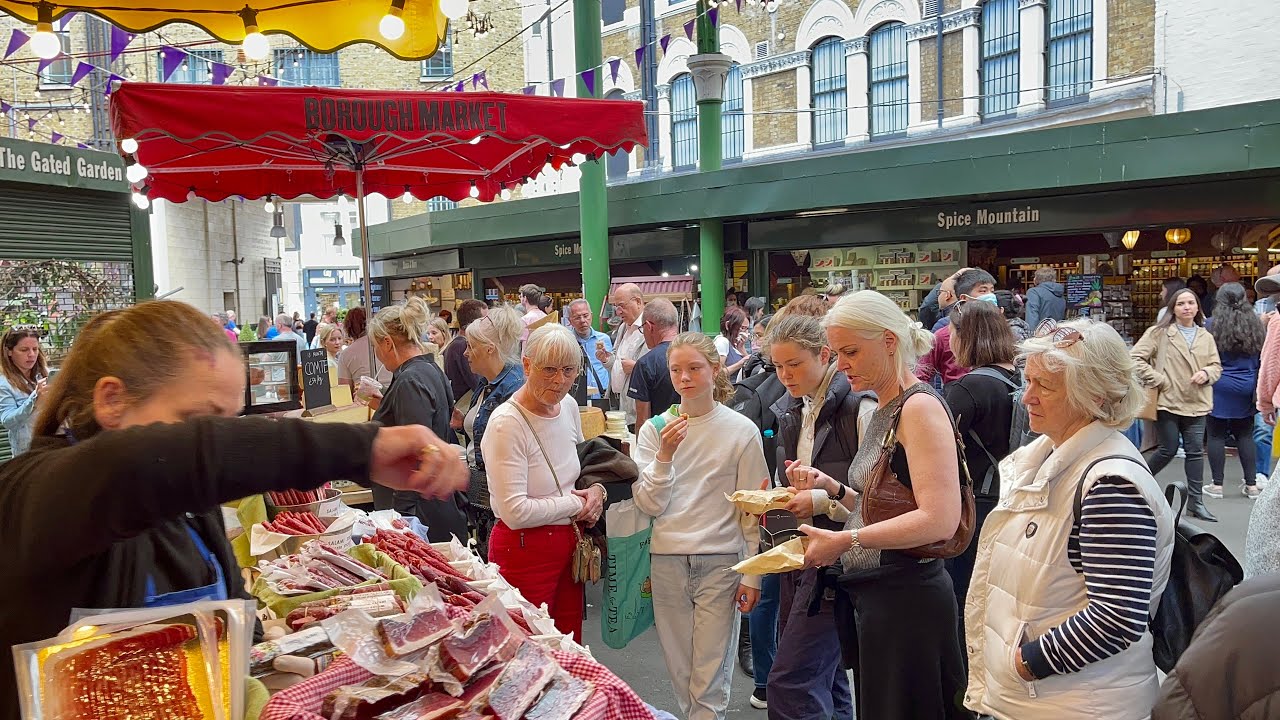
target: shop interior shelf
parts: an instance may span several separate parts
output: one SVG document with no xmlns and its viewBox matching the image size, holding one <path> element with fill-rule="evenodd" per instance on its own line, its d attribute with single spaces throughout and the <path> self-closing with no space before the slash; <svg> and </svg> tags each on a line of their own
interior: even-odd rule
<svg viewBox="0 0 1280 720">
<path fill-rule="evenodd" d="M 284 366 L 291 364 L 287 361 L 256 361 L 249 364 L 250 367 Z"/>
<path fill-rule="evenodd" d="M 808 271 L 812 273 L 851 272 L 860 269 L 866 270 L 871 268 L 871 266 L 831 266 L 833 267 L 816 268 L 812 268 Z"/>
<path fill-rule="evenodd" d="M 870 267 L 874 269 L 887 270 L 910 268 L 945 267 L 960 267 L 958 262 L 937 262 L 917 263 L 913 262 L 911 263 L 889 264 L 878 264 Z"/>
</svg>

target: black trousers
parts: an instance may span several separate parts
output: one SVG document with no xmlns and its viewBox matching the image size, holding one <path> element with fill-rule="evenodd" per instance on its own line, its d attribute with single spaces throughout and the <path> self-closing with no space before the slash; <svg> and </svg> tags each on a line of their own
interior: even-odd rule
<svg viewBox="0 0 1280 720">
<path fill-rule="evenodd" d="M 1222 419 L 1209 416 L 1207 420 L 1207 452 L 1212 482 L 1217 485 L 1222 485 L 1224 481 L 1226 453 L 1226 441 L 1228 433 L 1235 437 L 1238 457 L 1242 467 L 1244 480 L 1247 485 L 1256 485 L 1257 447 L 1253 436 L 1254 418 Z"/>
<path fill-rule="evenodd" d="M 865 720 L 897 719 L 926 720 L 972 720 L 974 715 L 962 705 L 967 682 L 961 642 L 958 633 L 958 609 L 951 581 L 940 559 L 922 563 L 901 564 L 847 573 L 840 578 L 837 596 L 836 621 L 845 666 L 853 670 L 856 717 Z"/>
<path fill-rule="evenodd" d="M 1207 416 L 1193 417 L 1173 414 L 1164 410 L 1159 410 L 1156 425 L 1159 442 L 1158 450 L 1145 456 L 1153 476 L 1159 474 L 1176 456 L 1180 438 L 1185 454 L 1185 474 L 1192 497 L 1199 498 L 1203 480 L 1205 426 Z"/>
</svg>

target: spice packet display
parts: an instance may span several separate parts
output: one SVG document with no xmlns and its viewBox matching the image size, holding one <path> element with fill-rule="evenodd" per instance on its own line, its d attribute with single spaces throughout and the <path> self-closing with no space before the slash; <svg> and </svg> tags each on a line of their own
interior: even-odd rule
<svg viewBox="0 0 1280 720">
<path fill-rule="evenodd" d="M 245 601 L 222 601 L 152 609 L 100 612 L 79 610 L 81 618 L 55 638 L 13 647 L 23 717 L 29 720 L 87 717 L 179 717 L 203 720 L 229 720 L 235 711 L 243 712 L 247 652 L 253 617 Z"/>
<path fill-rule="evenodd" d="M 786 488 L 775 488 L 764 490 L 736 490 L 732 495 L 726 494 L 726 499 L 733 503 L 738 509 L 752 515 L 762 515 L 771 510 L 784 510 L 793 496 Z"/>
<path fill-rule="evenodd" d="M 370 544 L 357 545 L 338 555 L 349 559 L 375 571 L 378 576 L 343 588 L 328 588 L 316 591 L 301 589 L 297 586 L 295 573 L 306 567 L 307 557 L 316 557 L 318 550 L 310 543 L 325 544 L 317 539 L 303 545 L 303 550 L 309 550 L 310 556 L 304 557 L 303 551 L 271 561 L 260 562 L 260 572 L 250 591 L 278 618 L 287 618 L 298 608 L 311 603 L 343 595 L 356 594 L 371 586 L 389 586 L 406 604 L 423 586 L 408 570 Z M 317 557 L 334 562 L 340 562 L 325 552 Z M 367 577 L 367 572 L 355 576 Z M 343 566 L 345 572 L 351 572 Z"/>
<path fill-rule="evenodd" d="M 761 575 L 781 573 L 804 568 L 804 556 L 808 541 L 808 537 L 798 537 L 773 547 L 768 551 L 746 559 L 733 566 L 732 570 L 744 575 Z"/>
</svg>

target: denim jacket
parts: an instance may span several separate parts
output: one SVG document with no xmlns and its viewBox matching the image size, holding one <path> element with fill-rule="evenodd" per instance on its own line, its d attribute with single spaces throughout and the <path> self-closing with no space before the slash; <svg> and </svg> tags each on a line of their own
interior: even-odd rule
<svg viewBox="0 0 1280 720">
<path fill-rule="evenodd" d="M 8 432 L 12 454 L 16 456 L 26 451 L 31 443 L 33 431 L 36 396 L 13 386 L 4 377 L 0 375 L 0 423 Z"/>
<path fill-rule="evenodd" d="M 518 364 L 508 364 L 492 383 L 482 380 L 481 384 L 476 390 L 472 398 L 471 406 L 474 407 L 479 398 L 484 397 L 476 416 L 472 441 L 474 449 L 475 464 L 481 471 L 485 468 L 481 451 L 481 440 L 490 415 L 498 406 L 510 399 L 525 382 L 525 377 L 522 366 Z"/>
</svg>

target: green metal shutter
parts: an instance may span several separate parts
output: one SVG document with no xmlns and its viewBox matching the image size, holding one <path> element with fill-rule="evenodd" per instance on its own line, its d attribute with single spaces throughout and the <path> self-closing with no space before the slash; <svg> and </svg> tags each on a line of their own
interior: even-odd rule
<svg viewBox="0 0 1280 720">
<path fill-rule="evenodd" d="M 4 183 L 0 185 L 0 259 L 54 259 L 100 261 L 134 261 L 130 216 L 130 200 L 127 194 Z"/>
</svg>

